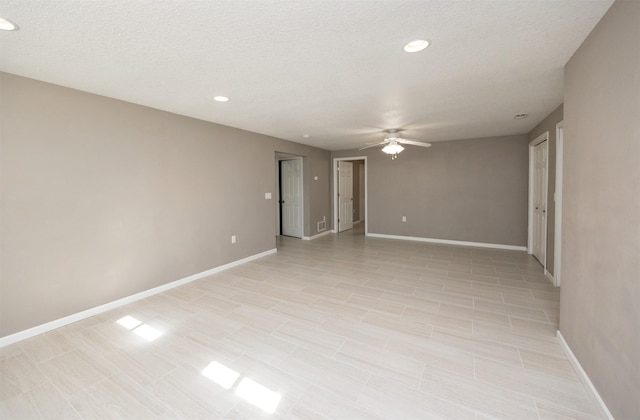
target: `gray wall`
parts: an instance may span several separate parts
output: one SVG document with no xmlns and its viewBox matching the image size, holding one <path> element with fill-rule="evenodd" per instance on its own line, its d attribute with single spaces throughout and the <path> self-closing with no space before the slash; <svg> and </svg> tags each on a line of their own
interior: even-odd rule
<svg viewBox="0 0 640 420">
<path fill-rule="evenodd" d="M 527 243 L 528 160 L 528 140 L 526 135 L 476 139 L 434 143 L 430 149 L 408 146 L 394 161 L 378 148 L 332 152 L 332 158 L 367 155 L 368 185 L 368 230 L 372 233 L 523 246 Z M 401 221 L 402 215 L 407 217 L 406 224 Z"/>
<path fill-rule="evenodd" d="M 0 72 L 1 163 L 0 246 L 0 337 L 93 307 L 249 256 L 275 248 L 276 200 L 264 200 L 264 192 L 275 192 L 275 150 L 304 156 L 305 204 L 305 235 L 316 235 L 316 223 L 325 215 L 330 225 L 330 155 L 327 151 L 193 119 Z M 229 238 L 235 234 L 239 241 L 233 246 Z"/>
<path fill-rule="evenodd" d="M 640 2 L 617 0 L 565 67 L 562 273 L 560 312 L 560 331 L 616 419 L 640 419 L 640 266 Z"/>
<path fill-rule="evenodd" d="M 556 148 L 557 144 L 556 135 L 556 124 L 563 120 L 563 105 L 561 104 L 531 131 L 528 136 L 530 142 L 545 132 L 549 131 L 548 158 L 548 193 L 547 218 L 547 244 L 546 257 L 547 271 L 554 275 L 555 224 L 555 203 L 554 198 L 556 182 Z"/>
</svg>

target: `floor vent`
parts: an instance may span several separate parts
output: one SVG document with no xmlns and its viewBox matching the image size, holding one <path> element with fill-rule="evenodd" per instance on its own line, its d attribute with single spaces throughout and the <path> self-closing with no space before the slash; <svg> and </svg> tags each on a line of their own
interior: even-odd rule
<svg viewBox="0 0 640 420">
<path fill-rule="evenodd" d="M 326 221 L 321 221 L 317 223 L 317 232 L 320 232 L 326 230 Z"/>
</svg>

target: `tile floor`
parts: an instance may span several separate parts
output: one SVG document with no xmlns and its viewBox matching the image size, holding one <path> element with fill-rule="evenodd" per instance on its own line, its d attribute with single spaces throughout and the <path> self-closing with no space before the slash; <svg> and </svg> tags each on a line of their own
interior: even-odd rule
<svg viewBox="0 0 640 420">
<path fill-rule="evenodd" d="M 311 241 L 280 237 L 276 254 L 1 349 L 0 419 L 129 418 L 133 419 L 264 418 L 515 419 L 597 418 L 597 411 L 560 348 L 556 337 L 559 291 L 546 280 L 538 263 L 525 253 L 427 244 L 365 237 L 356 230 L 345 234 L 330 235 Z M 144 338 L 144 331 L 162 333 L 152 342 Z M 128 315 L 130 326 L 117 323 Z"/>
</svg>

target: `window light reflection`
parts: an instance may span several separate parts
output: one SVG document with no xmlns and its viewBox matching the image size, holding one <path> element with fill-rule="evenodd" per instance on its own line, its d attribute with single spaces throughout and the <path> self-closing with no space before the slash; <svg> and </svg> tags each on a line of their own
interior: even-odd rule
<svg viewBox="0 0 640 420">
<path fill-rule="evenodd" d="M 225 389 L 230 389 L 234 384 L 239 377 L 239 373 L 215 361 L 213 361 L 201 372 L 204 376 L 210 379 Z"/>
<path fill-rule="evenodd" d="M 280 394 L 270 390 L 254 381 L 245 377 L 241 381 L 236 390 L 236 394 L 250 403 L 260 408 L 270 414 L 274 413 L 279 403 L 281 398 Z"/>
<path fill-rule="evenodd" d="M 127 315 L 117 321 L 118 324 L 129 330 L 131 330 L 141 325 L 143 323 L 142 322 L 135 318 L 131 316 Z"/>
<path fill-rule="evenodd" d="M 161 335 L 162 335 L 162 332 L 148 325 L 143 323 L 137 319 L 128 315 L 116 321 L 116 322 L 123 327 L 131 331 L 132 330 L 137 335 L 141 337 L 150 342 L 153 341 Z"/>
<path fill-rule="evenodd" d="M 161 335 L 163 334 L 156 329 L 146 324 L 143 324 L 136 328 L 132 331 L 139 336 L 150 342 L 153 341 Z"/>
</svg>

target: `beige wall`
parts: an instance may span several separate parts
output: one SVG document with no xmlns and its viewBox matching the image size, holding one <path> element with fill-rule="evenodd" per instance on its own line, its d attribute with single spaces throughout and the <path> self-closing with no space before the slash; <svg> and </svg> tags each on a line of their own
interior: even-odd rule
<svg viewBox="0 0 640 420">
<path fill-rule="evenodd" d="M 563 120 L 563 105 L 561 104 L 553 111 L 529 133 L 528 137 L 530 142 L 545 132 L 549 131 L 548 158 L 548 191 L 547 220 L 547 232 L 546 267 L 548 272 L 554 275 L 555 226 L 555 203 L 554 198 L 556 182 L 556 149 L 557 145 L 556 134 L 556 124 Z"/>
<path fill-rule="evenodd" d="M 305 235 L 316 235 L 316 223 L 325 215 L 329 224 L 331 217 L 329 197 L 330 155 L 327 151 L 193 119 L 0 72 L 1 163 L 0 336 L 4 336 L 246 257 L 275 248 L 275 200 L 264 200 L 265 191 L 275 193 L 275 151 L 304 156 L 305 204 Z M 231 245 L 230 235 L 237 235 L 238 243 Z"/>
<path fill-rule="evenodd" d="M 505 245 L 526 246 L 527 238 L 528 160 L 528 140 L 526 135 L 476 139 L 434 143 L 430 149 L 408 146 L 394 161 L 378 148 L 332 152 L 332 158 L 367 155 L 368 187 L 368 230 L 372 233 L 488 243 Z M 407 223 L 401 222 L 402 216 L 407 216 Z"/>
<path fill-rule="evenodd" d="M 560 315 L 560 331 L 614 416 L 619 419 L 640 419 L 640 255 L 640 2 L 617 0 L 565 66 L 562 277 Z"/>
</svg>

